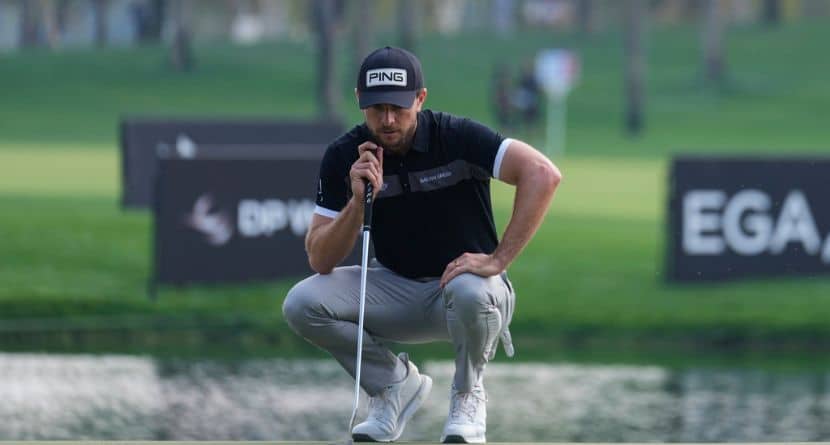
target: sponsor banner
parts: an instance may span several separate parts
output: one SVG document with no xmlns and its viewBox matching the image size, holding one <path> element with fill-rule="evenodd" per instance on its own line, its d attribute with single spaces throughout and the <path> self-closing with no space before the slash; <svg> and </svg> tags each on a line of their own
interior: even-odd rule
<svg viewBox="0 0 830 445">
<path fill-rule="evenodd" d="M 130 118 L 122 121 L 120 127 L 120 140 L 122 156 L 122 206 L 128 208 L 149 208 L 152 204 L 154 178 L 157 156 L 188 158 L 214 157 L 241 158 L 250 156 L 289 159 L 321 159 L 326 145 L 343 133 L 343 127 L 339 122 L 325 121 L 288 121 L 245 119 L 208 119 Z"/>
<path fill-rule="evenodd" d="M 830 187 L 830 159 L 756 159 L 680 158 L 673 161 L 669 190 L 667 277 L 673 281 L 703 281 L 736 279 L 741 277 L 802 276 L 830 274 L 830 201 L 826 198 Z"/>
<path fill-rule="evenodd" d="M 317 160 L 233 159 L 159 159 L 156 189 L 155 216 L 155 276 L 153 282 L 179 284 L 197 282 L 209 283 L 249 281 L 301 276 L 311 274 L 304 247 L 304 238 L 309 226 L 315 206 L 314 196 L 319 166 Z M 360 253 L 357 247 L 343 264 L 360 264 Z"/>
</svg>

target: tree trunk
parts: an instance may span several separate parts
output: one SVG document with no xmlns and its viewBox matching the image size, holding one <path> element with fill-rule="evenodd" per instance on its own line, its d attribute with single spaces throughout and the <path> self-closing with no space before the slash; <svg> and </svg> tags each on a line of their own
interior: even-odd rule
<svg viewBox="0 0 830 445">
<path fill-rule="evenodd" d="M 176 71 L 183 72 L 187 72 L 193 70 L 193 57 L 187 21 L 189 15 L 187 9 L 186 0 L 174 0 L 173 9 L 174 31 L 173 39 L 171 43 L 170 54 L 171 67 Z"/>
<path fill-rule="evenodd" d="M 594 32 L 593 13 L 593 5 L 592 0 L 574 0 L 576 4 L 577 17 L 579 30 L 582 34 L 590 34 Z"/>
<path fill-rule="evenodd" d="M 723 36 L 724 26 L 722 14 L 720 8 L 720 0 L 705 0 L 704 19 L 702 30 L 703 66 L 704 81 L 708 84 L 722 84 L 725 78 L 725 60 L 723 46 Z"/>
<path fill-rule="evenodd" d="M 701 1 L 699 0 L 686 0 L 684 3 L 682 18 L 686 20 L 692 19 L 700 15 Z"/>
<path fill-rule="evenodd" d="M 30 48 L 38 46 L 40 42 L 39 33 L 39 15 L 35 3 L 30 0 L 19 0 L 20 15 L 21 15 L 20 25 L 19 46 L 22 48 Z"/>
<path fill-rule="evenodd" d="M 411 0 L 398 0 L 398 26 L 400 30 L 400 46 L 414 53 L 416 49 L 417 10 L 416 5 L 418 2 Z"/>
<path fill-rule="evenodd" d="M 362 62 L 372 49 L 373 35 L 373 27 L 371 10 L 369 0 L 357 0 L 355 13 L 356 17 L 354 29 L 354 47 L 355 51 L 354 56 L 354 73 L 357 73 Z"/>
<path fill-rule="evenodd" d="M 66 32 L 67 28 L 68 15 L 69 13 L 70 0 L 58 0 L 55 13 L 56 19 L 57 30 L 60 35 L 62 35 Z"/>
<path fill-rule="evenodd" d="M 646 68 L 644 46 L 644 30 L 647 11 L 645 7 L 645 0 L 626 0 L 625 22 L 624 29 L 625 63 L 625 128 L 628 134 L 634 136 L 638 135 L 643 131 L 645 124 L 644 120 L 645 94 L 645 75 Z"/>
<path fill-rule="evenodd" d="M 316 31 L 316 41 L 318 61 L 317 66 L 317 94 L 319 114 L 324 119 L 334 119 L 337 115 L 337 101 L 335 60 L 335 42 L 334 3 L 328 0 L 316 0 L 312 3 L 314 20 Z"/>
<path fill-rule="evenodd" d="M 777 26 L 780 22 L 780 4 L 779 0 L 764 0 L 763 5 L 763 10 L 762 15 L 764 24 L 771 26 Z"/>
<path fill-rule="evenodd" d="M 165 23 L 166 16 L 167 0 L 151 0 L 148 7 L 150 11 L 148 19 L 149 21 L 145 40 L 148 42 L 161 42 Z"/>
<path fill-rule="evenodd" d="M 493 0 L 493 4 L 491 6 L 491 11 L 493 26 L 500 37 L 508 37 L 512 35 L 515 28 L 516 9 L 514 0 Z"/>
<path fill-rule="evenodd" d="M 40 22 L 43 28 L 43 32 L 47 46 L 52 50 L 60 46 L 60 36 L 57 19 L 57 6 L 54 0 L 40 0 L 39 5 L 39 10 L 41 17 Z"/>
<path fill-rule="evenodd" d="M 94 42 L 97 47 L 104 47 L 106 44 L 108 39 L 107 34 L 107 24 L 108 0 L 93 0 L 92 4 L 94 19 Z"/>
</svg>

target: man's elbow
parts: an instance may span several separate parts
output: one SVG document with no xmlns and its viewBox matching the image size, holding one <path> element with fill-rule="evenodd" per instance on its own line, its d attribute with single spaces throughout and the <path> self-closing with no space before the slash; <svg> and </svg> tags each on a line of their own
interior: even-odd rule
<svg viewBox="0 0 830 445">
<path fill-rule="evenodd" d="M 552 170 L 552 176 L 553 188 L 555 189 L 558 187 L 561 182 L 563 177 L 561 172 L 555 165 L 551 164 Z"/>
<path fill-rule="evenodd" d="M 308 258 L 309 265 L 314 272 L 324 275 L 328 274 L 332 272 L 334 268 L 334 266 L 321 261 L 318 257 L 309 253 Z"/>
<path fill-rule="evenodd" d="M 315 249 L 315 237 L 311 230 L 306 234 L 305 244 L 305 248 L 310 268 L 315 272 L 321 274 L 329 274 L 333 270 L 334 266 L 325 263 L 323 258 L 318 253 L 314 253 L 320 249 Z"/>
<path fill-rule="evenodd" d="M 562 176 L 561 172 L 554 164 L 549 161 L 541 162 L 536 165 L 534 177 L 538 187 L 551 193 L 554 192 L 562 180 Z"/>
</svg>

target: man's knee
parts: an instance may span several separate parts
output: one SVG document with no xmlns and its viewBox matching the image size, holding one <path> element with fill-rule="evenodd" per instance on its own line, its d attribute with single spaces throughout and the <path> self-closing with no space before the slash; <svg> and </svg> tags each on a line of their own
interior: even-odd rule
<svg viewBox="0 0 830 445">
<path fill-rule="evenodd" d="M 468 314 L 473 315 L 482 313 L 482 310 L 491 304 L 487 283 L 487 279 L 471 273 L 465 273 L 455 277 L 446 285 L 444 290 L 445 298 L 445 303 L 458 314 Z"/>
<path fill-rule="evenodd" d="M 313 286 L 309 282 L 309 278 L 298 283 L 290 289 L 282 305 L 282 310 L 284 318 L 292 329 L 298 333 L 302 333 L 311 321 L 314 313 L 320 304 L 319 298 L 313 290 Z"/>
</svg>

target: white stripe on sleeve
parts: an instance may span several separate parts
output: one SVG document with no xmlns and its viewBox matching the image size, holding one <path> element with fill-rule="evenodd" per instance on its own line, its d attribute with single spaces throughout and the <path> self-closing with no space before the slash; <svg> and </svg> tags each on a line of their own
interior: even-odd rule
<svg viewBox="0 0 830 445">
<path fill-rule="evenodd" d="M 328 209 L 317 205 L 314 210 L 314 213 L 323 216 L 334 219 L 340 212 Z"/>
<path fill-rule="evenodd" d="M 510 145 L 514 140 L 510 138 L 505 138 L 499 147 L 497 154 L 495 158 L 493 169 L 493 177 L 500 180 L 500 170 L 502 161 L 507 150 Z"/>
</svg>

